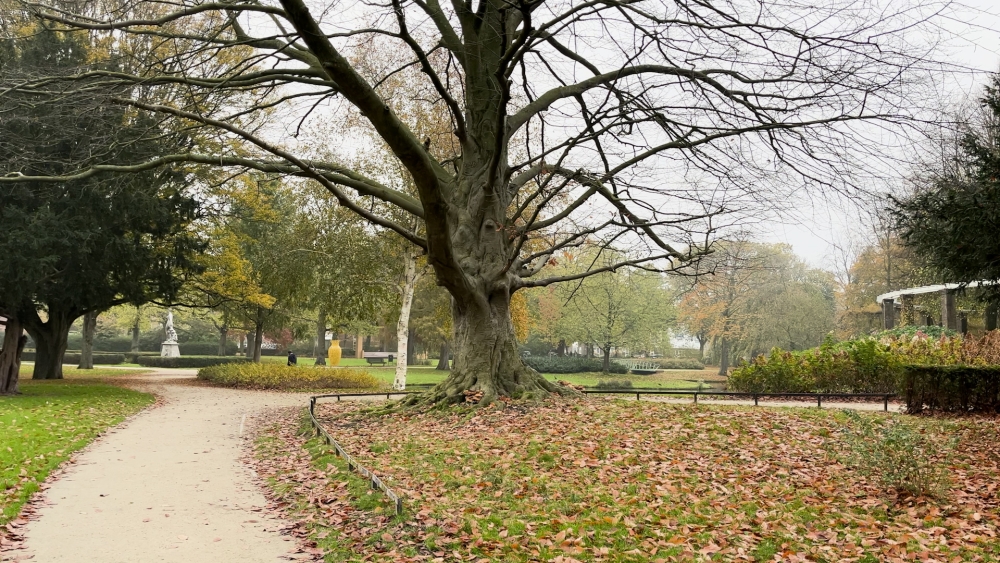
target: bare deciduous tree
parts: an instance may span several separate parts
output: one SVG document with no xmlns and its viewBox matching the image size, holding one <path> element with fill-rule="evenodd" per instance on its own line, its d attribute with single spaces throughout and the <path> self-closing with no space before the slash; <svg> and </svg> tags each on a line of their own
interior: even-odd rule
<svg viewBox="0 0 1000 563">
<path fill-rule="evenodd" d="M 303 0 L 164 1 L 124 0 L 83 14 L 66 4 L 25 3 L 26 7 L 51 26 L 134 43 L 127 71 L 94 70 L 75 77 L 80 88 L 141 84 L 145 96 L 111 96 L 107 101 L 166 116 L 213 143 L 134 166 L 92 166 L 74 175 L 132 171 L 178 161 L 297 175 L 320 182 L 346 207 L 424 249 L 440 283 L 454 296 L 455 370 L 422 401 L 460 401 L 465 390 L 483 390 L 486 403 L 503 396 L 560 391 L 520 361 L 510 314 L 511 293 L 633 265 L 663 272 L 682 268 L 705 252 L 722 207 L 717 192 L 726 189 L 732 199 L 766 200 L 804 186 L 850 189 L 851 157 L 877 149 L 866 132 L 887 130 L 913 116 L 920 103 L 909 98 L 927 55 L 911 34 L 948 2 L 901 5 L 897 2 L 730 0 L 465 1 L 393 0 L 386 4 L 350 3 L 308 4 Z M 417 198 L 336 162 L 312 158 L 291 136 L 305 130 L 303 123 L 320 121 L 333 104 L 367 123 L 411 175 Z M 546 276 L 545 266 L 567 249 L 584 244 L 628 248 L 631 259 L 568 275 Z M 404 116 L 419 106 L 445 106 L 454 129 L 449 134 L 423 137 Z M 402 65 L 358 65 L 350 55 L 373 47 L 402 53 Z M 379 86 L 404 75 L 418 94 L 406 99 L 386 98 Z M 65 88 L 63 80 L 37 80 L 17 87 L 40 95 Z M 416 218 L 423 227 L 414 232 L 400 214 Z"/>
</svg>

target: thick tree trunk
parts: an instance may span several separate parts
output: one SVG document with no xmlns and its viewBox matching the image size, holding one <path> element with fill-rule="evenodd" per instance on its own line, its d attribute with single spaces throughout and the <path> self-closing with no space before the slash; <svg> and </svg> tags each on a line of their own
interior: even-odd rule
<svg viewBox="0 0 1000 563">
<path fill-rule="evenodd" d="M 707 341 L 707 339 L 702 338 L 698 336 L 699 348 L 699 361 L 704 361 L 704 351 Z"/>
<path fill-rule="evenodd" d="M 571 389 L 554 384 L 526 365 L 520 356 L 509 309 L 509 295 L 504 288 L 489 296 L 475 300 L 471 303 L 463 303 L 457 298 L 453 303 L 453 317 L 455 329 L 454 344 L 454 366 L 447 378 L 426 394 L 410 398 L 407 403 L 432 402 L 458 403 L 465 399 L 464 391 L 483 391 L 480 404 L 489 404 L 500 397 L 526 398 L 553 393 L 573 393 Z"/>
<path fill-rule="evenodd" d="M 37 380 L 62 379 L 63 373 L 62 364 L 67 346 L 67 337 L 74 315 L 49 307 L 49 319 L 43 323 L 37 315 L 22 322 L 36 344 L 36 359 L 32 378 Z"/>
<path fill-rule="evenodd" d="M 21 359 L 21 354 L 27 341 L 27 337 L 23 335 L 23 330 L 19 321 L 12 318 L 7 318 L 5 326 L 5 333 L 0 354 L 0 395 L 19 394 L 18 382 Z"/>
<path fill-rule="evenodd" d="M 140 353 L 140 337 L 139 318 L 137 314 L 132 327 L 130 330 L 131 334 L 131 347 L 130 349 L 132 353 Z"/>
<path fill-rule="evenodd" d="M 364 352 L 364 338 L 362 334 L 358 333 L 356 337 L 355 356 L 356 359 L 362 359 Z"/>
<path fill-rule="evenodd" d="M 227 356 L 228 332 L 228 326 L 225 322 L 219 328 L 219 346 L 217 356 Z"/>
<path fill-rule="evenodd" d="M 557 356 L 561 357 L 565 356 L 566 352 L 566 344 L 565 339 L 560 339 L 557 346 Z"/>
<path fill-rule="evenodd" d="M 84 313 L 82 327 L 82 340 L 80 361 L 78 365 L 78 369 L 94 369 L 93 356 L 93 342 L 96 329 L 96 323 L 99 312 L 95 311 Z"/>
<path fill-rule="evenodd" d="M 418 278 L 416 266 L 416 251 L 408 246 L 404 253 L 404 270 L 402 283 L 400 287 L 402 300 L 399 318 L 397 325 L 397 354 L 395 374 L 393 388 L 397 390 L 405 389 L 406 382 L 407 366 L 409 355 L 409 321 L 415 286 Z"/>
<path fill-rule="evenodd" d="M 603 352 L 603 356 L 602 369 L 603 373 L 608 374 L 610 370 L 610 363 L 611 347 L 610 343 L 605 343 L 602 348 Z"/>
<path fill-rule="evenodd" d="M 444 341 L 441 345 L 440 352 L 440 356 L 439 361 L 435 369 L 445 371 L 450 370 L 450 347 L 448 341 Z"/>
<path fill-rule="evenodd" d="M 252 361 L 259 364 L 261 360 L 261 349 L 263 341 L 263 323 L 259 321 L 255 324 L 254 338 L 252 356 Z"/>
<path fill-rule="evenodd" d="M 316 329 L 314 348 L 315 365 L 320 366 L 326 366 L 326 361 L 327 351 L 325 346 L 327 326 L 327 315 L 325 310 L 321 308 L 318 314 Z"/>
<path fill-rule="evenodd" d="M 718 372 L 720 376 L 727 376 L 729 367 L 730 357 L 730 346 L 728 340 L 722 337 L 720 345 L 720 367 Z"/>
</svg>

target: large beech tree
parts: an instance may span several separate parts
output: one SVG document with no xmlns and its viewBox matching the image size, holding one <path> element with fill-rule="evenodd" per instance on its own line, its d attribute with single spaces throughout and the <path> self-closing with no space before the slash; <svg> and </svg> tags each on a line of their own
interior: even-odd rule
<svg viewBox="0 0 1000 563">
<path fill-rule="evenodd" d="M 731 0 L 723 3 L 694 0 L 467 0 L 392 0 L 383 4 L 289 0 L 233 0 L 228 2 L 120 0 L 104 15 L 93 5 L 82 15 L 61 4 L 24 4 L 50 26 L 118 39 L 145 37 L 145 67 L 130 73 L 95 70 L 70 78 L 86 89 L 86 81 L 184 92 L 161 102 L 121 95 L 112 102 L 174 118 L 189 127 L 203 127 L 222 140 L 210 150 L 191 148 L 126 169 L 137 170 L 176 161 L 299 175 L 320 182 L 341 204 L 381 227 L 392 229 L 425 252 L 438 280 L 453 296 L 455 366 L 449 377 L 421 400 L 461 401 L 465 389 L 483 390 L 484 400 L 557 390 L 520 361 L 509 306 L 514 292 L 638 264 L 660 272 L 680 268 L 704 253 L 715 215 L 727 210 L 730 201 L 769 200 L 801 186 L 849 188 L 852 157 L 878 150 L 856 123 L 902 121 L 922 106 L 914 79 L 923 70 L 924 47 L 913 42 L 931 8 L 894 2 Z M 413 179 L 414 197 L 333 159 L 318 159 L 287 135 L 309 134 L 295 119 L 315 124 L 337 109 L 353 114 L 380 138 Z M 642 256 L 568 275 L 546 275 L 546 267 L 562 250 L 585 243 L 643 251 Z M 446 134 L 420 136 L 418 125 L 403 118 L 419 104 L 444 107 L 453 127 Z M 350 55 L 366 49 L 386 49 L 405 54 L 401 65 L 358 65 Z M 387 79 L 404 75 L 417 93 L 408 97 L 388 97 L 381 88 Z M 18 88 L 44 94 L 53 82 L 37 81 Z M 238 92 L 225 104 L 210 103 L 221 92 Z M 86 175 L 110 169 L 96 165 L 76 173 Z"/>
</svg>

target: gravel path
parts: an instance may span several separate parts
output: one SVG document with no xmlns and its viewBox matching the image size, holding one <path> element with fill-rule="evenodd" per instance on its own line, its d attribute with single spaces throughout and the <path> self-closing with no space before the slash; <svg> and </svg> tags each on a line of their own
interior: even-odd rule
<svg viewBox="0 0 1000 563">
<path fill-rule="evenodd" d="M 251 473 L 240 460 L 244 416 L 269 407 L 308 405 L 305 394 L 247 392 L 191 385 L 194 370 L 172 370 L 168 373 L 158 372 L 137 378 L 163 399 L 165 404 L 144 412 L 105 435 L 77 456 L 77 461 L 49 489 L 35 519 L 26 526 L 24 552 L 12 556 L 42 563 L 135 563 L 156 562 L 201 563 L 250 563 L 283 561 L 295 543 L 279 532 L 287 523 L 269 516 L 263 508 L 267 502 L 255 483 Z"/>
</svg>

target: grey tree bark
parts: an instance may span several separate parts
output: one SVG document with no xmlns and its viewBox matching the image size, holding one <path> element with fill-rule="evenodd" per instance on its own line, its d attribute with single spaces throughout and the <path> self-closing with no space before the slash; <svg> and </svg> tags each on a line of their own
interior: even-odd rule
<svg viewBox="0 0 1000 563">
<path fill-rule="evenodd" d="M 441 343 L 439 360 L 435 369 L 438 370 L 446 371 L 451 369 L 450 364 L 450 347 L 448 341 L 446 340 Z"/>
<path fill-rule="evenodd" d="M 78 365 L 78 369 L 94 369 L 93 354 L 93 343 L 96 330 L 96 323 L 99 312 L 92 311 L 84 314 L 82 325 L 82 340 L 80 361 Z"/>
<path fill-rule="evenodd" d="M 730 363 L 730 343 L 728 339 L 724 337 L 720 339 L 720 362 L 718 375 L 722 376 L 727 376 Z"/>
<path fill-rule="evenodd" d="M 228 325 L 225 321 L 218 327 L 219 333 L 219 347 L 217 353 L 218 356 L 223 356 L 223 357 L 227 355 L 228 333 Z"/>
<path fill-rule="evenodd" d="M 321 308 L 318 314 L 314 346 L 315 365 L 320 366 L 325 366 L 327 351 L 325 348 L 325 342 L 327 327 L 327 314 L 325 310 Z"/>
<path fill-rule="evenodd" d="M 32 379 L 40 380 L 57 379 L 63 379 L 63 361 L 67 347 L 68 333 L 73 320 L 77 316 L 73 312 L 60 309 L 50 306 L 48 320 L 43 322 L 33 310 L 22 318 L 22 323 L 35 342 L 36 350 L 35 364 Z"/>
<path fill-rule="evenodd" d="M 16 318 L 8 317 L 5 324 L 4 338 L 0 350 L 0 395 L 19 394 L 19 379 L 21 360 L 21 355 L 27 341 L 27 336 L 23 335 L 21 324 Z"/>
<path fill-rule="evenodd" d="M 130 328 L 131 342 L 130 351 L 135 354 L 140 353 L 140 318 L 141 308 L 137 308 L 133 321 L 132 327 Z"/>
<path fill-rule="evenodd" d="M 261 351 L 263 340 L 263 320 L 260 320 L 261 315 L 263 314 L 262 310 L 258 307 L 258 319 L 255 323 L 252 353 L 252 361 L 258 364 L 261 360 Z"/>
</svg>

